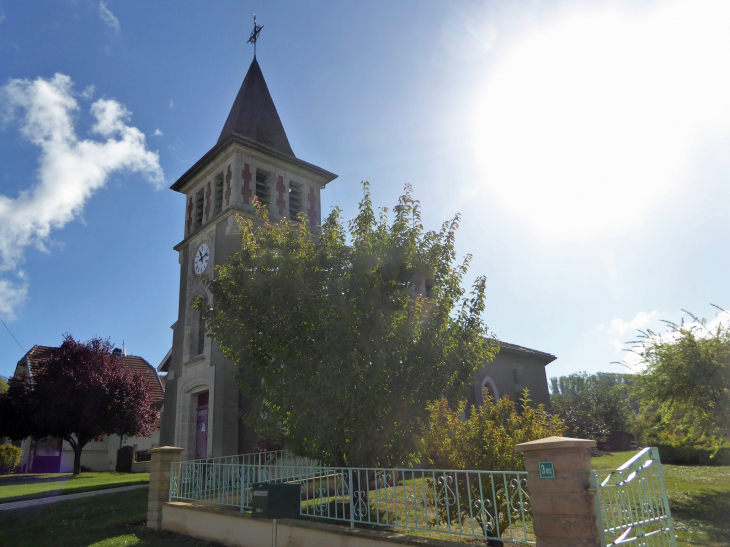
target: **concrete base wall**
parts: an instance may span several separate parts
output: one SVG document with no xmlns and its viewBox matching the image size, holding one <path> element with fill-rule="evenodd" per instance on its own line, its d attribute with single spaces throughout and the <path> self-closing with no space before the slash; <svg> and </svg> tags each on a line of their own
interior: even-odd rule
<svg viewBox="0 0 730 547">
<path fill-rule="evenodd" d="M 346 526 L 291 519 L 277 520 L 277 540 L 274 546 L 272 542 L 273 521 L 264 519 L 254 519 L 249 514 L 233 511 L 228 508 L 219 508 L 207 506 L 196 506 L 188 503 L 172 502 L 163 504 L 162 509 L 162 529 L 220 543 L 234 547 L 381 547 L 409 545 L 455 547 L 463 547 L 462 543 L 439 541 L 393 533 L 369 530 L 351 530 Z"/>
</svg>

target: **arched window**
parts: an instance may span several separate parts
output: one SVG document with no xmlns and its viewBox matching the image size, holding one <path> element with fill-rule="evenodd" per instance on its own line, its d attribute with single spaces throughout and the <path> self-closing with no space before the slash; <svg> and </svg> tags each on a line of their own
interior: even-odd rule
<svg viewBox="0 0 730 547">
<path fill-rule="evenodd" d="M 495 383 L 489 376 L 485 376 L 481 383 L 480 395 L 482 406 L 485 402 L 484 397 L 484 390 L 487 389 L 493 400 L 496 405 L 499 399 L 499 394 Z"/>
</svg>

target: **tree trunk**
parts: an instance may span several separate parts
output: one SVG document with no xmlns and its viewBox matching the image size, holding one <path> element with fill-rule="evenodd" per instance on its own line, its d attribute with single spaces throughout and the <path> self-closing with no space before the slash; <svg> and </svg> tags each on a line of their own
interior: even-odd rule
<svg viewBox="0 0 730 547">
<path fill-rule="evenodd" d="M 79 475 L 81 470 L 81 456 L 82 450 L 86 443 L 82 443 L 77 441 L 76 443 L 72 445 L 74 452 L 74 460 L 73 475 Z"/>
</svg>

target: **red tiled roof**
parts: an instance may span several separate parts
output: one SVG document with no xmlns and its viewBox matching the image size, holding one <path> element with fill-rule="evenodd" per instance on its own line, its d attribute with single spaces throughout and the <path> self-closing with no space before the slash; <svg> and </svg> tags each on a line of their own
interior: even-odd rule
<svg viewBox="0 0 730 547">
<path fill-rule="evenodd" d="M 164 391 L 156 371 L 154 367 L 142 357 L 128 355 L 119 357 L 120 361 L 129 368 L 134 371 L 142 373 L 148 381 L 151 387 L 153 404 L 157 404 L 161 405 L 164 401 Z"/>
<path fill-rule="evenodd" d="M 164 401 L 164 391 L 158 376 L 153 366 L 144 359 L 139 356 L 120 356 L 118 360 L 132 370 L 143 374 L 147 380 L 151 387 L 152 395 L 152 401 L 154 405 L 161 405 Z M 44 371 L 46 362 L 59 348 L 34 345 L 17 364 L 19 366 L 23 365 L 27 358 L 29 373 L 31 378 Z"/>
<path fill-rule="evenodd" d="M 35 345 L 18 361 L 17 366 L 23 365 L 27 358 L 28 364 L 28 374 L 32 377 L 38 373 L 42 373 L 45 368 L 45 364 L 46 360 L 53 356 L 53 355 L 59 348 Z"/>
</svg>

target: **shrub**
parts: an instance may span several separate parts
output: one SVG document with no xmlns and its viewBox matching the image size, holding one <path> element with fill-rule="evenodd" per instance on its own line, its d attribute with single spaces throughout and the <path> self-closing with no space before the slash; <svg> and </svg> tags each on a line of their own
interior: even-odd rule
<svg viewBox="0 0 730 547">
<path fill-rule="evenodd" d="M 10 445 L 0 445 L 0 475 L 7 474 L 13 472 L 20 462 L 22 452 L 20 448 Z"/>
<path fill-rule="evenodd" d="M 516 444 L 552 436 L 562 436 L 566 427 L 559 418 L 548 414 L 542 405 L 532 408 L 528 390 L 524 390 L 519 412 L 516 403 L 505 396 L 495 404 L 485 389 L 485 404 L 481 407 L 471 407 L 468 417 L 462 418 L 467 409 L 466 402 L 462 402 L 454 409 L 449 408 L 447 400 L 442 398 L 428 405 L 430 415 L 428 429 L 424 438 L 424 450 L 432 467 L 438 469 L 507 471 L 522 471 L 524 467 L 524 455 L 514 450 Z M 470 507 L 477 507 L 481 502 L 479 485 L 465 482 L 458 484 L 459 505 L 458 510 L 462 519 L 470 518 Z M 505 530 L 508 525 L 508 494 L 503 483 L 496 481 L 494 486 L 496 498 L 495 502 L 500 530 Z M 486 533 L 493 529 L 493 523 L 476 519 Z M 456 507 L 448 507 L 449 511 L 457 511 Z M 428 487 L 433 491 L 433 484 Z"/>
<path fill-rule="evenodd" d="M 730 465 L 730 448 L 726 447 L 718 450 L 686 446 L 676 446 L 665 444 L 656 445 L 659 450 L 661 462 L 665 464 L 692 465 L 697 465 L 720 466 Z"/>
</svg>

